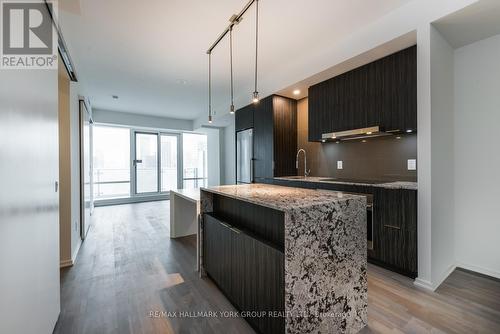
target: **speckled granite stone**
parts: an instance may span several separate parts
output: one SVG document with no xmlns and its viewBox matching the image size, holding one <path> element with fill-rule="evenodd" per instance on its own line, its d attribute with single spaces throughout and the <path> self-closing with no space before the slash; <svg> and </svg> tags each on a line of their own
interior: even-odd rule
<svg viewBox="0 0 500 334">
<path fill-rule="evenodd" d="M 285 216 L 285 308 L 289 315 L 286 320 L 286 333 L 356 333 L 367 324 L 367 259 L 366 236 L 366 201 L 357 198 L 336 201 L 326 204 L 316 205 L 305 209 L 299 208 L 290 211 Z"/>
<path fill-rule="evenodd" d="M 351 185 L 366 186 L 383 188 L 388 189 L 398 189 L 417 190 L 418 186 L 417 182 L 398 181 L 392 182 L 369 183 L 357 182 L 352 182 L 325 180 L 329 177 L 316 177 L 308 176 L 307 178 L 287 177 L 277 177 L 274 179 L 282 180 L 304 182 L 321 183 L 342 184 Z"/>
<path fill-rule="evenodd" d="M 201 188 L 201 214 L 212 211 L 213 193 L 226 196 L 279 210 L 285 212 L 285 293 L 286 333 L 356 333 L 367 324 L 367 260 L 366 227 L 366 197 L 330 191 L 305 189 L 258 184 L 244 185 L 214 187 L 207 189 Z"/>
</svg>

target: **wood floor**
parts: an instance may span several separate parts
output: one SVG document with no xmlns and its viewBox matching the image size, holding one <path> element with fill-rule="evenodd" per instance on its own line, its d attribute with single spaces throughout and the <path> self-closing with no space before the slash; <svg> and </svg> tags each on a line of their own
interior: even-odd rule
<svg viewBox="0 0 500 334">
<path fill-rule="evenodd" d="M 190 317 L 195 312 L 235 311 L 232 306 L 209 279 L 200 279 L 195 269 L 195 238 L 189 237 L 173 240 L 169 238 L 169 201 L 154 202 L 95 208 L 94 223 L 73 267 L 61 271 L 61 314 L 54 333 L 61 334 L 96 333 L 146 333 L 255 333 L 243 319 L 232 317 Z M 500 333 L 500 281 L 483 277 L 457 269 L 434 294 L 413 286 L 413 280 L 370 265 L 368 275 L 369 305 L 369 324 L 361 333 Z"/>
</svg>

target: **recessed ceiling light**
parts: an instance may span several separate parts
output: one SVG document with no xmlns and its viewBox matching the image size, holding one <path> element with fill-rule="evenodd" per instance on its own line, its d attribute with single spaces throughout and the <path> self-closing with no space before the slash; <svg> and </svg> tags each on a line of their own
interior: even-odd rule
<svg viewBox="0 0 500 334">
<path fill-rule="evenodd" d="M 114 99 L 118 99 L 119 98 L 118 95 L 112 95 L 113 100 Z"/>
<path fill-rule="evenodd" d="M 300 94 L 300 90 L 297 89 L 293 91 L 294 96 L 295 95 L 299 95 Z"/>
<path fill-rule="evenodd" d="M 411 133 L 414 131 L 411 129 L 406 130 L 407 133 Z"/>
</svg>

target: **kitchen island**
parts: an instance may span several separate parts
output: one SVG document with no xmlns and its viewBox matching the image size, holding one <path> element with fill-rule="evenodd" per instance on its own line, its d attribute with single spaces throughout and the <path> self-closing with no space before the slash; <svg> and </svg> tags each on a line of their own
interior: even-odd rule
<svg viewBox="0 0 500 334">
<path fill-rule="evenodd" d="M 246 185 L 224 186 L 201 189 L 200 252 L 200 275 L 208 275 L 254 328 L 262 333 L 356 333 L 367 324 L 367 271 L 366 220 L 366 197 L 323 190 L 313 190 L 258 184 Z"/>
</svg>

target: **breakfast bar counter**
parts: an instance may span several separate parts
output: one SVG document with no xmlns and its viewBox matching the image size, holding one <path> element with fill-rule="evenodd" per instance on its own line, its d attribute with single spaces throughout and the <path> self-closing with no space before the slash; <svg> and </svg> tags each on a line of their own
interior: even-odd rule
<svg viewBox="0 0 500 334">
<path fill-rule="evenodd" d="M 208 275 L 254 328 L 263 333 L 355 333 L 367 324 L 367 257 L 366 234 L 366 197 L 324 190 L 312 190 L 260 184 L 245 184 L 201 189 L 200 250 L 200 272 L 202 276 Z"/>
</svg>

